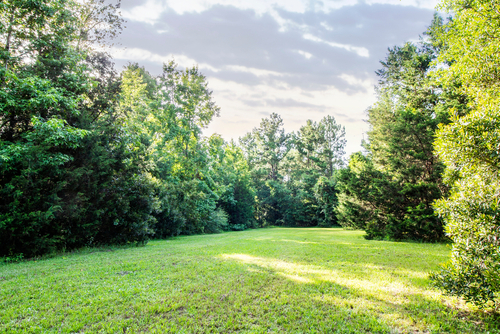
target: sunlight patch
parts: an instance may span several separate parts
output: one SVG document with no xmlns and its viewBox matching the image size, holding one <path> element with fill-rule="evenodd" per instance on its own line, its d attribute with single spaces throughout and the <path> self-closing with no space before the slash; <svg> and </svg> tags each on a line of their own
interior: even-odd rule
<svg viewBox="0 0 500 334">
<path fill-rule="evenodd" d="M 318 242 L 301 241 L 295 240 L 283 239 L 278 240 L 276 241 L 290 242 L 302 244 L 318 244 Z"/>
<path fill-rule="evenodd" d="M 279 273 L 279 275 L 296 282 L 301 283 L 315 283 L 315 281 L 307 278 L 296 275 L 291 275 L 283 273 Z"/>
<path fill-rule="evenodd" d="M 240 260 L 246 262 L 253 262 L 257 259 L 259 259 L 259 258 L 244 254 L 223 254 L 222 257 L 226 259 L 233 259 Z"/>
</svg>

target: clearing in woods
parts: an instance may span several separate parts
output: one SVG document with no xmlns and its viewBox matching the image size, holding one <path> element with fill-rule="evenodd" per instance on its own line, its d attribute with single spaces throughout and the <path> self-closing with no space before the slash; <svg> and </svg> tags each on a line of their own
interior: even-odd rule
<svg viewBox="0 0 500 334">
<path fill-rule="evenodd" d="M 363 232 L 338 229 L 321 229 L 271 228 L 210 235 L 181 237 L 160 241 L 151 241 L 144 247 L 136 247 L 86 250 L 41 260 L 0 265 L 0 333 L 43 333 L 47 332 L 78 333 L 166 333 L 240 332 L 245 333 L 435 333 L 451 332 L 460 333 L 500 333 L 499 315 L 475 310 L 456 299 L 444 296 L 430 285 L 428 274 L 449 258 L 450 249 L 448 245 L 377 241 L 364 240 Z"/>
</svg>

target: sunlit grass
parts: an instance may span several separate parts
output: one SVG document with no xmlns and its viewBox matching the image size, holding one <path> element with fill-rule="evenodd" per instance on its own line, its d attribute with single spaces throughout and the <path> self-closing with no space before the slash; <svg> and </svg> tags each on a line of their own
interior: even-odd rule
<svg viewBox="0 0 500 334">
<path fill-rule="evenodd" d="M 206 332 L 294 333 L 394 333 L 409 332 L 500 333 L 500 317 L 475 310 L 454 298 L 446 297 L 431 287 L 427 274 L 449 258 L 449 247 L 442 244 L 401 243 L 364 240 L 362 232 L 337 229 L 294 229 L 274 228 L 269 229 L 177 238 L 165 241 L 153 241 L 144 247 L 68 254 L 50 259 L 0 266 L 0 332 L 13 333 L 74 332 L 78 333 L 155 332 L 195 333 Z"/>
</svg>

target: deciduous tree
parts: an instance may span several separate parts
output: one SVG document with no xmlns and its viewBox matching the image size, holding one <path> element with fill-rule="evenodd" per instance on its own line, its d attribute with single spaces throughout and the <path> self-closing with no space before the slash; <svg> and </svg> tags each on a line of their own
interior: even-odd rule
<svg viewBox="0 0 500 334">
<path fill-rule="evenodd" d="M 469 110 L 465 112 L 456 107 L 448 109 L 452 120 L 450 124 L 441 126 L 437 134 L 436 151 L 446 166 L 446 180 L 451 188 L 451 196 L 436 202 L 436 209 L 446 222 L 446 233 L 453 241 L 452 259 L 440 272 L 434 275 L 437 284 L 451 294 L 462 296 L 467 300 L 482 306 L 489 302 L 498 303 L 500 294 L 500 231 L 499 210 L 500 184 L 499 180 L 500 154 L 500 78 L 499 74 L 500 58 L 498 50 L 500 46 L 500 5 L 495 1 L 476 0 L 472 1 L 445 0 L 441 2 L 441 8 L 452 12 L 453 18 L 439 35 L 448 46 L 439 58 L 441 62 L 449 65 L 436 74 L 444 85 L 456 89 L 454 82 L 461 82 L 458 92 L 469 97 Z"/>
</svg>

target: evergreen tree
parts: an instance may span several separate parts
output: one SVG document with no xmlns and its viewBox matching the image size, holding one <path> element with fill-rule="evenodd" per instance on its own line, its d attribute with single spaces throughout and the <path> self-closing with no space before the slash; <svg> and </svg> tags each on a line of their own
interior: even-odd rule
<svg viewBox="0 0 500 334">
<path fill-rule="evenodd" d="M 340 223 L 344 226 L 364 228 L 368 238 L 408 239 L 430 241 L 442 240 L 444 236 L 442 220 L 434 214 L 432 203 L 447 194 L 447 189 L 443 184 L 441 177 L 443 166 L 433 151 L 434 136 L 439 124 L 448 122 L 448 115 L 443 106 L 450 103 L 445 95 L 439 93 L 441 88 L 427 76 L 432 69 L 432 62 L 437 56 L 435 48 L 429 47 L 429 43 L 423 42 L 418 46 L 410 43 L 390 49 L 386 59 L 377 73 L 380 79 L 378 88 L 379 100 L 374 106 L 368 109 L 368 120 L 370 127 L 368 134 L 369 141 L 364 145 L 368 153 L 365 158 L 358 154 L 351 157 L 350 167 L 339 175 L 339 186 L 342 193 L 338 213 Z M 442 25 L 440 19 L 436 16 L 433 27 Z"/>
<path fill-rule="evenodd" d="M 151 233 L 150 225 L 155 222 L 150 214 L 155 205 L 147 177 L 143 173 L 138 155 L 128 150 L 129 139 L 119 122 L 116 107 L 120 83 L 107 56 L 94 52 L 91 44 L 113 34 L 121 23 L 116 14 L 117 7 L 99 1 L 84 3 L 60 0 L 39 1 L 7 1 L 0 4 L 1 57 L 3 64 L 0 70 L 0 188 L 2 200 L 0 204 L 0 254 L 6 255 L 22 253 L 26 256 L 36 255 L 55 250 L 104 243 L 144 242 Z M 112 28 L 108 33 L 94 29 L 82 29 L 82 15 L 88 8 L 87 19 Z"/>
<path fill-rule="evenodd" d="M 272 113 L 268 119 L 262 119 L 260 126 L 240 139 L 240 144 L 244 151 L 250 167 L 258 201 L 256 209 L 256 218 L 260 226 L 274 224 L 279 220 L 283 219 L 282 211 L 278 207 L 283 203 L 284 189 L 282 182 L 283 174 L 281 173 L 284 159 L 291 148 L 290 135 L 286 133 L 283 127 L 283 120 L 278 114 Z"/>
<path fill-rule="evenodd" d="M 337 195 L 335 182 L 332 177 L 336 169 L 342 164 L 345 141 L 345 129 L 336 123 L 333 117 L 327 116 L 318 123 L 310 120 L 295 134 L 287 134 L 283 128 L 282 118 L 273 113 L 269 119 L 263 119 L 260 126 L 240 140 L 250 167 L 253 183 L 256 190 L 257 203 L 255 212 L 257 220 L 261 226 L 273 224 L 285 226 L 331 226 L 337 222 L 333 211 L 337 201 Z"/>
</svg>

